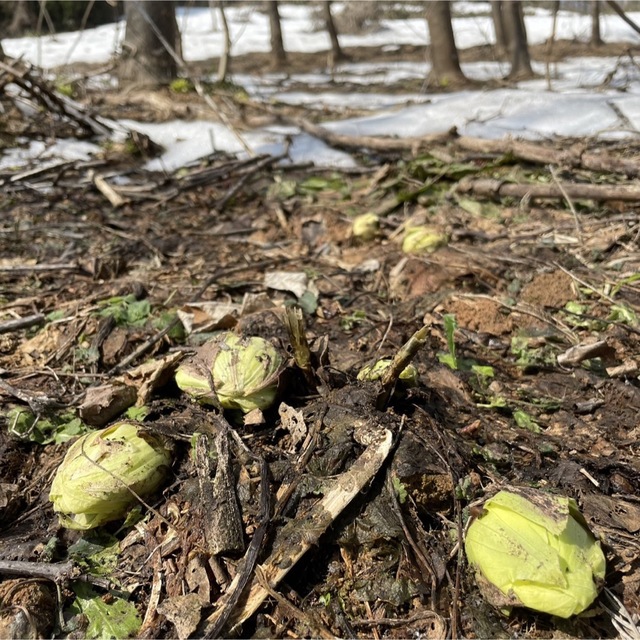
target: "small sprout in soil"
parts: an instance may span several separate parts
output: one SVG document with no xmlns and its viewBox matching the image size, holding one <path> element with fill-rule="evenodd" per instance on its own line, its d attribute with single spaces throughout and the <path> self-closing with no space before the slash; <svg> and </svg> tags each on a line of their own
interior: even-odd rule
<svg viewBox="0 0 640 640">
<path fill-rule="evenodd" d="M 386 371 L 392 363 L 392 359 L 381 359 L 372 365 L 363 367 L 357 375 L 357 379 L 361 381 L 373 381 L 380 380 Z M 409 364 L 400 373 L 398 379 L 400 383 L 407 387 L 414 387 L 418 385 L 419 377 L 418 371 L 414 365 Z"/>
<path fill-rule="evenodd" d="M 61 525 L 71 529 L 88 530 L 114 520 L 122 518 L 138 499 L 154 492 L 166 478 L 171 461 L 171 454 L 157 438 L 150 434 L 141 432 L 137 426 L 126 422 L 120 422 L 105 429 L 87 434 L 74 442 L 56 472 L 49 497 L 54 509 L 58 513 Z"/>
<path fill-rule="evenodd" d="M 244 414 L 256 409 L 264 410 L 272 405 L 276 397 L 280 374 L 284 366 L 283 357 L 273 344 L 260 337 L 250 337 L 242 338 L 231 332 L 225 332 L 204 344 L 199 350 L 198 354 L 178 367 L 175 378 L 179 388 L 204 404 L 218 404 L 226 409 L 240 409 Z"/>
<path fill-rule="evenodd" d="M 411 254 L 418 253 L 429 253 L 433 252 L 447 244 L 448 240 L 447 236 L 437 229 L 432 227 L 424 226 L 418 226 L 416 227 L 409 227 L 406 229 L 402 244 L 402 252 Z"/>
<path fill-rule="evenodd" d="M 465 551 L 470 564 L 475 569 L 478 585 L 485 598 L 494 605 L 501 608 L 520 606 L 565 618 L 580 613 L 589 607 L 597 596 L 605 575 L 605 558 L 599 544 L 589 530 L 573 499 L 554 495 L 533 489 L 520 489 L 500 492 L 485 502 L 480 516 L 471 525 L 465 538 Z"/>
<path fill-rule="evenodd" d="M 365 241 L 372 241 L 378 234 L 380 226 L 380 220 L 379 216 L 373 213 L 365 213 L 355 217 L 352 223 L 352 237 Z"/>
<path fill-rule="evenodd" d="M 445 314 L 443 318 L 448 350 L 448 354 L 438 354 L 438 360 L 442 363 L 447 365 L 453 370 L 457 370 L 459 367 L 458 359 L 456 355 L 455 336 L 455 331 L 457 328 L 457 322 L 454 314 Z"/>
</svg>

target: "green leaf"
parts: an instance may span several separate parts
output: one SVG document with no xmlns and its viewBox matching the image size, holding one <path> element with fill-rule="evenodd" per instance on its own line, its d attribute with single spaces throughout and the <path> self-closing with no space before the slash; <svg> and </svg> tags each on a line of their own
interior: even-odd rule
<svg viewBox="0 0 640 640">
<path fill-rule="evenodd" d="M 134 421 L 141 422 L 146 418 L 150 411 L 149 407 L 144 405 L 136 408 L 136 406 L 129 407 L 125 413 L 126 418 Z"/>
<path fill-rule="evenodd" d="M 88 623 L 84 638 L 88 639 L 111 640 L 116 640 L 135 636 L 141 625 L 141 619 L 134 604 L 112 593 L 108 603 L 86 583 L 76 582 L 72 587 L 77 597 L 70 609 L 72 614 L 77 615 L 81 614 L 87 617 Z"/>
<path fill-rule="evenodd" d="M 454 314 L 445 314 L 443 318 L 448 350 L 449 354 L 438 354 L 438 360 L 442 363 L 447 365 L 453 370 L 457 370 L 459 367 L 459 363 L 456 356 L 455 331 L 457 328 L 457 322 Z"/>
<path fill-rule="evenodd" d="M 312 291 L 306 290 L 298 300 L 298 304 L 307 315 L 313 315 L 317 309 L 318 303 L 317 297 Z"/>
<path fill-rule="evenodd" d="M 30 410 L 20 407 L 12 407 L 6 415 L 9 428 L 9 433 L 23 440 L 44 445 L 52 443 L 57 444 L 62 444 L 86 432 L 89 428 L 72 412 L 66 412 L 58 416 L 53 416 L 49 418 L 37 418 Z"/>
<path fill-rule="evenodd" d="M 399 501 L 402 505 L 407 500 L 408 494 L 405 486 L 397 477 L 393 477 L 393 487 Z"/>
<path fill-rule="evenodd" d="M 611 305 L 610 313 L 607 319 L 611 321 L 634 326 L 638 324 L 638 318 L 635 312 L 630 308 L 623 304 Z"/>
<path fill-rule="evenodd" d="M 120 548 L 118 539 L 102 529 L 89 531 L 69 548 L 68 552 L 70 557 L 91 574 L 100 577 L 108 577 L 112 580 L 112 575 L 116 567 Z"/>
<path fill-rule="evenodd" d="M 531 416 L 525 412 L 521 410 L 514 410 L 513 415 L 514 419 L 518 427 L 525 429 L 534 433 L 540 433 L 541 429 L 539 425 L 535 422 Z"/>
</svg>

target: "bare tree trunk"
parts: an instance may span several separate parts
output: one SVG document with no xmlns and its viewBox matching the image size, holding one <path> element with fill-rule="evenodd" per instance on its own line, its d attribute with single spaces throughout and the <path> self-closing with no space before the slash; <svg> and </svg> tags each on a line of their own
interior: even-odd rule
<svg viewBox="0 0 640 640">
<path fill-rule="evenodd" d="M 525 78 L 533 76 L 533 72 L 529 53 L 526 30 L 524 20 L 523 6 L 521 0 L 510 0 L 502 3 L 502 10 L 504 12 L 504 23 L 506 28 L 511 66 L 509 76 L 511 79 L 520 78 Z"/>
<path fill-rule="evenodd" d="M 466 82 L 466 79 L 460 67 L 459 60 L 452 27 L 450 4 L 448 0 L 434 0 L 427 5 L 426 18 L 430 35 L 430 54 L 432 67 L 429 77 L 429 82 L 441 87 L 445 87 Z"/>
<path fill-rule="evenodd" d="M 173 1 L 149 0 L 127 0 L 125 4 L 126 30 L 123 45 L 123 60 L 118 70 L 118 75 L 121 85 L 155 86 L 170 83 L 177 75 L 177 63 L 170 49 L 175 53 L 175 45 L 179 38 Z"/>
<path fill-rule="evenodd" d="M 37 18 L 35 14 L 33 13 L 27 0 L 17 0 L 15 3 L 12 19 L 7 29 L 7 35 L 22 35 L 25 31 L 34 29 Z"/>
<path fill-rule="evenodd" d="M 228 21 L 227 20 L 224 7 L 224 0 L 219 0 L 219 8 L 220 16 L 224 38 L 224 49 L 221 55 L 218 68 L 217 81 L 221 83 L 225 82 L 229 73 L 231 46 L 231 39 Z"/>
<path fill-rule="evenodd" d="M 491 8 L 492 18 L 496 39 L 496 54 L 499 59 L 505 59 L 507 56 L 508 44 L 504 21 L 504 16 L 502 10 L 503 0 L 491 0 Z"/>
<path fill-rule="evenodd" d="M 599 0 L 592 0 L 591 5 L 591 45 L 595 47 L 599 47 L 603 45 L 600 26 L 600 18 L 601 6 Z"/>
<path fill-rule="evenodd" d="M 332 0 L 323 0 L 322 7 L 323 16 L 328 34 L 331 42 L 331 60 L 332 64 L 328 65 L 332 67 L 339 62 L 345 59 L 345 56 L 340 45 L 337 31 L 331 10 Z"/>
<path fill-rule="evenodd" d="M 5 54 L 2 47 L 1 40 L 0 43 L 0 61 L 4 61 L 5 59 Z"/>
<path fill-rule="evenodd" d="M 270 25 L 270 36 L 272 59 L 273 66 L 276 68 L 281 67 L 286 61 L 287 57 L 283 42 L 281 24 L 278 4 L 278 0 L 267 0 L 267 9 Z"/>
</svg>

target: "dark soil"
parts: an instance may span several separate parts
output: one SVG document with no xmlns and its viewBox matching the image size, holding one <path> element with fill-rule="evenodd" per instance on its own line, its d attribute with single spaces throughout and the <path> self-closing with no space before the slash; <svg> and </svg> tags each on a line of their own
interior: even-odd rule
<svg viewBox="0 0 640 640">
<path fill-rule="evenodd" d="M 640 611 L 640 386 L 638 375 L 640 292 L 640 212 L 636 203 L 579 201 L 509 201 L 471 200 L 456 193 L 457 179 L 472 172 L 502 179 L 551 180 L 547 169 L 506 156 L 465 153 L 450 142 L 421 155 L 359 151 L 362 170 L 346 172 L 213 156 L 172 176 L 143 171 L 142 160 L 114 148 L 92 166 L 77 162 L 30 177 L 6 169 L 1 176 L 6 194 L 0 207 L 0 324 L 42 313 L 31 327 L 0 332 L 0 397 L 4 422 L 0 436 L 0 574 L 3 561 L 30 561 L 31 572 L 0 584 L 14 609 L 2 615 L 13 624 L 19 607 L 48 612 L 33 622 L 40 634 L 60 633 L 58 611 L 76 628 L 71 637 L 85 637 L 88 621 L 70 610 L 77 581 L 64 576 L 61 603 L 47 581 L 25 582 L 41 564 L 67 562 L 72 544 L 97 536 L 61 529 L 48 499 L 51 479 L 69 444 L 34 442 L 39 429 L 18 432 L 15 408 L 34 412 L 51 425 L 70 409 L 75 414 L 94 386 L 148 383 L 143 426 L 174 443 L 172 476 L 134 527 L 111 523 L 102 532 L 118 541 L 117 561 L 92 586 L 105 603 L 126 593 L 140 614 L 139 637 L 201 636 L 214 628 L 205 619 L 221 612 L 234 576 L 242 574 L 244 549 L 211 555 L 206 524 L 216 504 L 203 504 L 198 457 L 192 454 L 192 435 L 235 428 L 247 450 L 230 437 L 231 467 L 237 484 L 245 549 L 259 538 L 258 565 L 285 542 L 292 556 L 309 535 L 310 548 L 236 633 L 244 637 L 617 637 L 609 597 L 603 593 L 586 614 L 566 620 L 517 609 L 505 616 L 488 605 L 478 590 L 459 544 L 472 509 L 503 486 L 535 487 L 575 498 L 607 554 L 606 586 L 636 619 Z M 252 421 L 197 405 L 181 394 L 170 378 L 132 370 L 142 364 L 170 373 L 176 365 L 165 358 L 193 349 L 220 328 L 271 339 L 290 359 L 280 381 L 279 404 Z M 309 533 L 307 525 L 324 489 L 349 470 L 385 429 L 393 434 L 394 447 L 364 487 L 326 529 Z M 383 356 L 393 357 L 417 330 L 427 327 L 424 344 L 414 357 L 420 383 L 379 404 L 380 383 L 356 381 L 359 368 Z M 433 253 L 404 255 L 400 241 L 406 224 L 427 223 L 449 240 Z M 300 303 L 313 362 L 306 372 L 295 365 L 285 309 Z M 386 202 L 378 237 L 366 243 L 350 235 L 353 216 L 380 208 Z M 306 298 L 264 285 L 274 270 L 307 275 Z M 566 181 L 628 183 L 629 177 L 560 166 Z M 640 158 L 637 144 L 582 141 L 585 147 L 633 159 Z M 605 341 L 596 354 L 563 366 L 557 361 L 571 346 Z M 100 172 L 128 201 L 114 208 L 96 187 L 90 171 Z M 131 108 L 116 94 L 86 99 L 110 113 Z M 446 365 L 448 316 L 456 318 L 454 367 Z M 239 598 L 220 634 L 228 636 L 245 599 Z M 256 56 L 234 62 L 238 71 L 259 64 Z M 193 324 L 191 334 L 174 320 L 178 311 Z M 271 507 L 266 509 L 260 492 L 269 492 Z M 72 577 L 92 573 L 85 563 Z"/>
</svg>

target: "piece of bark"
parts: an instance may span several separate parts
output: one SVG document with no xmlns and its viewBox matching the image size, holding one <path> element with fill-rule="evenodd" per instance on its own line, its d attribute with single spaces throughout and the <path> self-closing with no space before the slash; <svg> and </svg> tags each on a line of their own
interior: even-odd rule
<svg viewBox="0 0 640 640">
<path fill-rule="evenodd" d="M 81 418 L 88 424 L 98 427 L 102 427 L 127 409 L 135 404 L 138 395 L 135 387 L 120 383 L 112 383 L 87 389 L 85 397 L 78 409 Z"/>
<path fill-rule="evenodd" d="M 606 340 L 589 343 L 583 343 L 573 346 L 557 356 L 557 362 L 562 366 L 576 365 L 586 360 L 597 357 L 606 358 L 612 358 L 615 354 L 615 349 L 607 344 Z"/>
<path fill-rule="evenodd" d="M 199 509 L 202 513 L 202 521 L 203 533 L 207 547 L 212 555 L 242 552 L 244 548 L 244 535 L 241 516 L 235 489 L 235 481 L 230 457 L 227 430 L 221 428 L 214 438 L 207 433 L 199 435 L 196 444 L 196 457 L 198 472 L 200 499 Z M 217 458 L 215 474 L 211 479 L 211 447 L 215 447 Z"/>
</svg>

